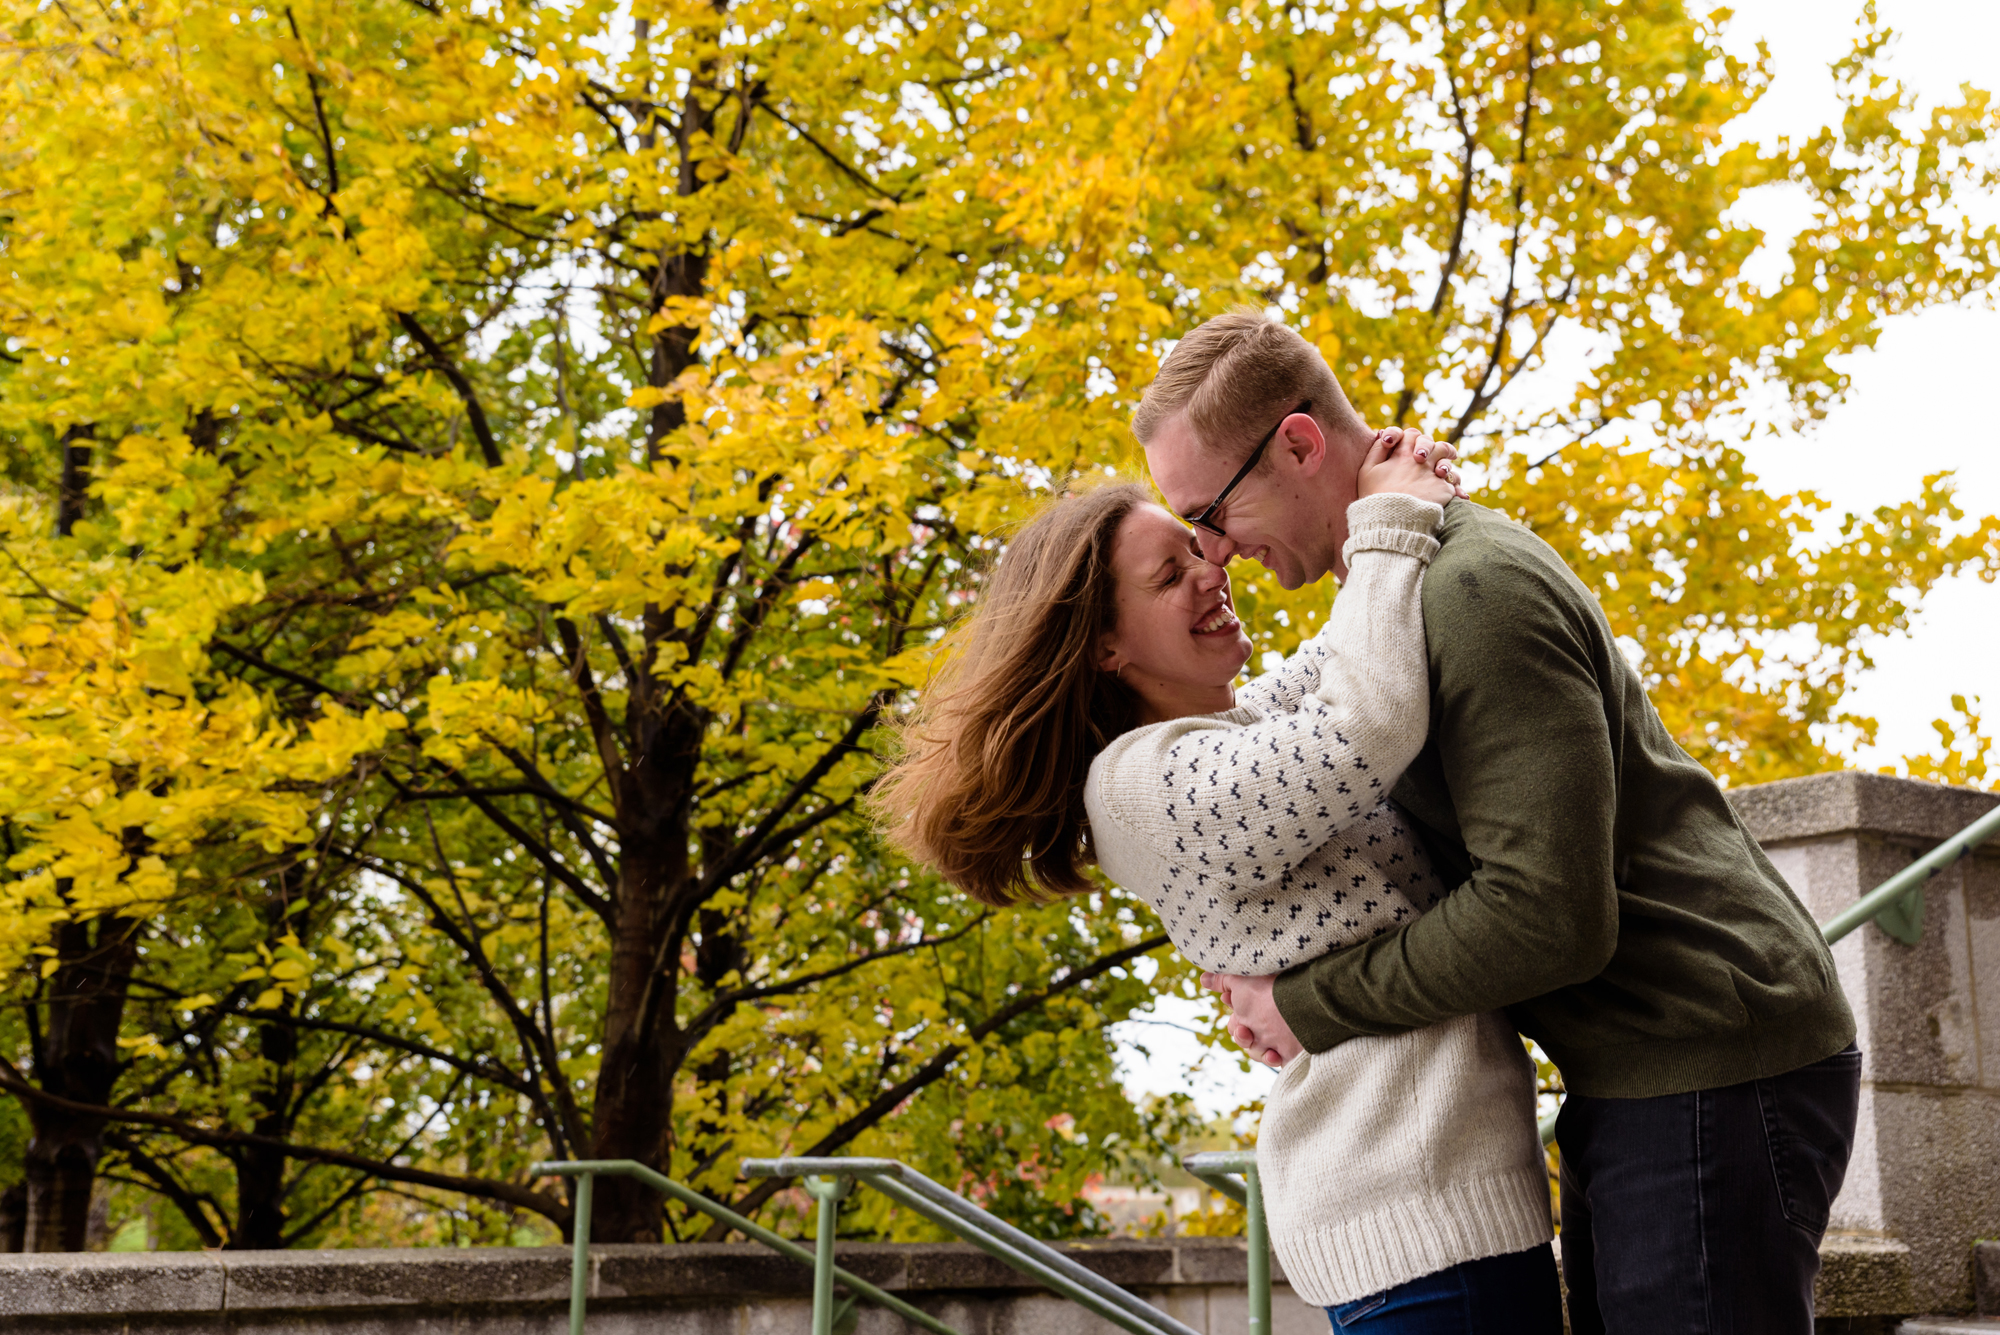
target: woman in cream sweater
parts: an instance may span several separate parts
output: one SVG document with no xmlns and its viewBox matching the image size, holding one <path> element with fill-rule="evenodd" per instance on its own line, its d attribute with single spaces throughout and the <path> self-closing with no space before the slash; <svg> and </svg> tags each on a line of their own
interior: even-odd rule
<svg viewBox="0 0 2000 1335">
<path fill-rule="evenodd" d="M 877 789 L 876 802 L 898 843 L 976 898 L 993 904 L 1090 889 L 1086 862 L 1153 905 L 1176 947 L 1205 970 L 1272 975 L 1302 960 L 1364 940 L 1430 908 L 1446 889 L 1386 795 L 1424 743 L 1428 679 L 1418 590 L 1452 486 L 1415 455 L 1422 437 L 1389 431 L 1377 440 L 1349 515 L 1348 577 L 1324 628 L 1276 670 L 1233 689 L 1251 647 L 1234 615 L 1226 572 L 1192 554 L 1187 528 L 1129 483 L 1054 503 L 1010 542 L 972 616 L 905 732 L 906 753 Z M 1336 1329 L 1376 1332 L 1551 1332 L 1561 1329 L 1546 1180 L 1535 1124 L 1533 1070 L 1511 1025 L 1483 1014 L 1392 1037 L 1359 1039 L 1288 1064 L 1268 1097 L 1257 1148 L 1274 1250 L 1295 1293 L 1327 1309 Z"/>
</svg>

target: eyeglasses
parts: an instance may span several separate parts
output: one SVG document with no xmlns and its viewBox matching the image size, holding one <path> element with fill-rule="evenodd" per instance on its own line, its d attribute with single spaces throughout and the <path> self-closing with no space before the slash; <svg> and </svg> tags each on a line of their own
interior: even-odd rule
<svg viewBox="0 0 2000 1335">
<path fill-rule="evenodd" d="M 1311 412 L 1312 401 L 1308 399 L 1286 414 L 1261 438 L 1243 465 L 1211 503 L 1197 514 L 1180 516 L 1189 524 L 1217 536 L 1227 536 L 1224 529 L 1213 519 L 1236 488 L 1258 463 L 1265 450 L 1289 416 Z"/>
</svg>

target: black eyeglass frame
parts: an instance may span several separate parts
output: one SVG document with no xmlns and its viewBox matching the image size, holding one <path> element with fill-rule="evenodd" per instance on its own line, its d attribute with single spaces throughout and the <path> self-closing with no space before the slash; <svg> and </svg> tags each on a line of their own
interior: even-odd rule
<svg viewBox="0 0 2000 1335">
<path fill-rule="evenodd" d="M 1179 516 L 1188 524 L 1220 537 L 1227 537 L 1226 531 L 1212 519 L 1241 482 L 1259 462 L 1265 450 L 1289 417 L 1300 413 L 1310 414 L 1313 400 L 1307 399 L 1281 417 L 1278 421 L 1259 441 L 1243 465 L 1210 504 L 1197 514 Z"/>
</svg>

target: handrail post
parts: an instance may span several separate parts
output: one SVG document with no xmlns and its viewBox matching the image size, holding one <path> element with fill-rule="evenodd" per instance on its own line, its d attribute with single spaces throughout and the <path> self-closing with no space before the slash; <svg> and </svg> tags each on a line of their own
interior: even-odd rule
<svg viewBox="0 0 2000 1335">
<path fill-rule="evenodd" d="M 816 1234 L 812 1326 L 813 1335 L 832 1335 L 838 1202 L 852 1189 L 853 1179 L 845 1176 L 823 1177 L 812 1176 L 802 1179 L 806 1191 L 818 1201 L 818 1229 Z"/>
<path fill-rule="evenodd" d="M 1231 1151 L 1209 1151 L 1189 1155 L 1182 1160 L 1183 1168 L 1230 1199 L 1245 1206 L 1247 1257 L 1248 1335 L 1271 1335 L 1271 1253 L 1255 1149 Z"/>
<path fill-rule="evenodd" d="M 1247 1335 L 1270 1335 L 1272 1286 L 1270 1253 L 1259 1172 L 1254 1157 L 1243 1168 L 1246 1199 L 1246 1229 L 1248 1248 L 1248 1312 Z"/>
<path fill-rule="evenodd" d="M 573 1256 L 570 1313 L 570 1335 L 583 1335 L 585 1320 L 588 1286 L 590 1229 L 594 1175 L 587 1172 L 578 1176 L 573 1212 Z"/>
</svg>

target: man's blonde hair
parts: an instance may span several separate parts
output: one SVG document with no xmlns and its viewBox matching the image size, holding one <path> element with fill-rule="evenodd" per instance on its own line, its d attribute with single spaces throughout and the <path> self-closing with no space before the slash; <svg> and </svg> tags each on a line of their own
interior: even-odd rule
<svg viewBox="0 0 2000 1335">
<path fill-rule="evenodd" d="M 1142 445 L 1147 444 L 1165 422 L 1182 413 L 1202 450 L 1239 457 L 1301 400 L 1312 400 L 1312 415 L 1331 439 L 1366 431 L 1322 355 L 1297 332 L 1253 306 L 1240 306 L 1201 324 L 1178 342 L 1133 414 L 1131 429 Z"/>
</svg>

